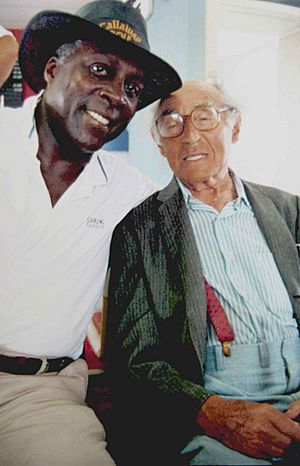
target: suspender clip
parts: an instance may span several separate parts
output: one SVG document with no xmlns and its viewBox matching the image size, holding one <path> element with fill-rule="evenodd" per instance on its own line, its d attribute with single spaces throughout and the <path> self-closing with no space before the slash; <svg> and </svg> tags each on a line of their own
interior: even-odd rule
<svg viewBox="0 0 300 466">
<path fill-rule="evenodd" d="M 228 357 L 231 356 L 231 342 L 227 342 L 229 341 L 225 342 L 222 342 L 223 352 L 224 356 Z"/>
</svg>

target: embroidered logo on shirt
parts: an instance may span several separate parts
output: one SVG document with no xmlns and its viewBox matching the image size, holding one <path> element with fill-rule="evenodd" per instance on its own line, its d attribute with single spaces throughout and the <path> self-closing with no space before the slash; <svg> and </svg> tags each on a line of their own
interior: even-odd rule
<svg viewBox="0 0 300 466">
<path fill-rule="evenodd" d="M 86 226 L 92 228 L 104 228 L 104 220 L 99 218 L 93 217 L 88 217 L 87 220 Z"/>
</svg>

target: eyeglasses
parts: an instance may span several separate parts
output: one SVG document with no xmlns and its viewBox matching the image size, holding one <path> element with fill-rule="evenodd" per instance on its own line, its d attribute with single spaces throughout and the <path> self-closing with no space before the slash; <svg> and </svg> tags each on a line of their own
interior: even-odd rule
<svg viewBox="0 0 300 466">
<path fill-rule="evenodd" d="M 188 115 L 182 115 L 175 111 L 160 116 L 155 122 L 160 136 L 167 138 L 173 138 L 182 134 L 184 130 L 186 120 L 190 118 L 195 128 L 201 131 L 209 131 L 215 129 L 219 125 L 221 113 L 228 111 L 235 111 L 236 109 L 232 107 L 226 107 L 219 109 L 212 106 L 198 106 Z"/>
</svg>

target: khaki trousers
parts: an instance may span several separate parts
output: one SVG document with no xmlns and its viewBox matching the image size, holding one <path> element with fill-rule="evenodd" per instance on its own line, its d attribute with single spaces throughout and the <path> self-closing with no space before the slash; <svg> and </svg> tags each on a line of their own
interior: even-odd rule
<svg viewBox="0 0 300 466">
<path fill-rule="evenodd" d="M 103 427 L 96 417 L 94 413 L 85 403 L 88 373 L 86 362 L 80 358 L 58 373 L 31 375 L 16 375 L 0 372 L 0 466 L 114 466 L 114 462 L 106 450 L 105 433 Z"/>
</svg>

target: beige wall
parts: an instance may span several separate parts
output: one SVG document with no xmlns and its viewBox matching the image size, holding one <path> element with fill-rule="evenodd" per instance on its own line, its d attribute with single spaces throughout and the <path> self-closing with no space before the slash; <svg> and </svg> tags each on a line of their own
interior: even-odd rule
<svg viewBox="0 0 300 466">
<path fill-rule="evenodd" d="M 219 21 L 216 71 L 228 92 L 234 96 L 242 108 L 243 120 L 240 142 L 236 145 L 231 165 L 242 177 L 260 183 L 278 187 L 288 191 L 300 194 L 300 19 L 300 8 L 282 7 L 268 3 L 266 8 L 257 10 L 252 6 L 260 2 L 245 2 L 239 10 L 231 8 L 227 15 L 226 22 Z M 223 4 L 228 3 L 237 5 L 243 3 L 232 0 L 224 0 Z M 250 5 L 249 10 L 245 9 L 246 4 Z M 237 21 L 235 27 L 234 17 Z"/>
</svg>

